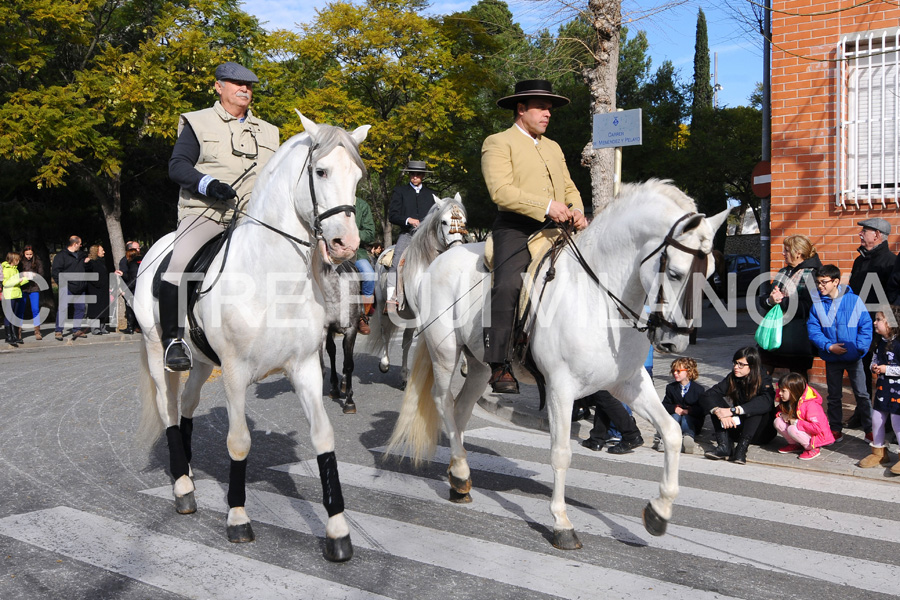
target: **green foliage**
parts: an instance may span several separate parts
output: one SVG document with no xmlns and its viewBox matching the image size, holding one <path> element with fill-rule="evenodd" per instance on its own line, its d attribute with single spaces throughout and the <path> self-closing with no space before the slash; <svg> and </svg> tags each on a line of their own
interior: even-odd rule
<svg viewBox="0 0 900 600">
<path fill-rule="evenodd" d="M 713 90 L 710 81 L 711 77 L 707 27 L 705 15 L 702 9 L 698 9 L 694 61 L 694 73 L 692 91 L 693 98 L 692 105 L 692 117 L 697 118 L 703 115 L 704 110 L 713 107 Z"/>
</svg>

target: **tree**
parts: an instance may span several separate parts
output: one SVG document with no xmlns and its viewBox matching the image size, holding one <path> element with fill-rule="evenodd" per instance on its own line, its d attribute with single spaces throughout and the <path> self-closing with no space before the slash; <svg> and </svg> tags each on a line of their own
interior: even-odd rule
<svg viewBox="0 0 900 600">
<path fill-rule="evenodd" d="M 424 160 L 440 173 L 458 168 L 461 161 L 454 147 L 453 127 L 456 122 L 470 120 L 473 115 L 470 100 L 478 82 L 471 77 L 473 66 L 466 55 L 453 55 L 452 42 L 444 35 L 439 21 L 419 16 L 426 3 L 422 0 L 369 0 L 360 5 L 337 1 L 318 13 L 315 22 L 304 27 L 300 49 L 323 73 L 319 81 L 300 97 L 301 110 L 318 120 L 347 126 L 367 123 L 372 125 L 367 141 L 361 149 L 367 165 L 370 179 L 365 189 L 375 217 L 383 223 L 386 244 L 392 240 L 386 212 L 392 188 L 401 180 L 400 171 L 410 159 Z"/>
<path fill-rule="evenodd" d="M 694 63 L 694 71 L 692 91 L 692 122 L 698 122 L 702 119 L 703 113 L 713 107 L 713 91 L 710 81 L 710 63 L 707 27 L 705 15 L 702 9 L 698 9 L 695 44 Z"/>
</svg>

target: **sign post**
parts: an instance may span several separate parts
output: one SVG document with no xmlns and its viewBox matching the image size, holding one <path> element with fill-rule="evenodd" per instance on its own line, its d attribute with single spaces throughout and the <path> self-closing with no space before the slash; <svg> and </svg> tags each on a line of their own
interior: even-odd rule
<svg viewBox="0 0 900 600">
<path fill-rule="evenodd" d="M 598 149 L 638 145 L 642 145 L 642 109 L 633 109 L 593 115 L 593 148 Z"/>
</svg>

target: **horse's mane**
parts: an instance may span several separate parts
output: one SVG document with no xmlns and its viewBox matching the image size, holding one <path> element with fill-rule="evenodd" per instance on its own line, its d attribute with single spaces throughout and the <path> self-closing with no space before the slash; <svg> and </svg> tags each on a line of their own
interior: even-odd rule
<svg viewBox="0 0 900 600">
<path fill-rule="evenodd" d="M 452 206 L 456 206 L 461 210 L 464 217 L 466 217 L 466 211 L 464 206 L 453 198 L 447 198 L 433 205 L 414 234 L 404 254 L 405 265 L 404 270 L 409 273 L 420 272 L 434 261 L 440 253 L 446 250 L 442 245 L 441 227 L 442 221 L 441 217 L 443 213 L 452 210 Z"/>
<path fill-rule="evenodd" d="M 628 183 L 622 184 L 619 193 L 610 204 L 617 204 L 623 201 L 631 201 L 635 195 L 657 194 L 661 195 L 673 201 L 676 205 L 685 210 L 691 212 L 696 212 L 697 208 L 695 201 L 683 192 L 669 179 L 662 179 L 652 178 L 642 183 Z"/>
</svg>

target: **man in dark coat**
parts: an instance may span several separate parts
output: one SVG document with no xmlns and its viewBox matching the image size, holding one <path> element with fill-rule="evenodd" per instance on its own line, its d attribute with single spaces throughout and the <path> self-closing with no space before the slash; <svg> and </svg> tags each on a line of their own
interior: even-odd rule
<svg viewBox="0 0 900 600">
<path fill-rule="evenodd" d="M 84 277 L 85 269 L 85 258 L 81 251 L 82 240 L 77 236 L 71 236 L 68 240 L 67 248 L 58 253 L 53 259 L 51 269 L 51 275 L 53 279 L 59 286 L 59 299 L 56 322 L 55 336 L 57 340 L 62 340 L 64 324 L 67 316 L 67 308 L 69 304 L 73 304 L 74 308 L 72 333 L 73 339 L 86 336 L 85 332 L 80 328 L 81 322 L 85 315 L 86 306 L 84 300 L 86 282 Z"/>
<path fill-rule="evenodd" d="M 891 232 L 891 224 L 883 218 L 869 218 L 857 223 L 862 227 L 859 234 L 861 244 L 858 249 L 860 255 L 854 260 L 849 281 L 849 288 L 863 300 L 873 320 L 880 304 L 879 294 L 887 295 L 887 299 L 893 302 L 892 294 L 892 277 L 898 257 L 889 249 L 887 239 Z M 863 358 L 863 372 L 869 375 L 872 359 L 878 336 L 873 336 L 871 347 Z M 844 426 L 858 428 L 862 423 L 860 416 L 855 412 Z M 866 376 L 866 386 L 870 399 L 872 396 L 872 381 L 871 376 Z"/>
<path fill-rule="evenodd" d="M 410 160 L 406 168 L 401 171 L 409 174 L 409 183 L 400 185 L 394 188 L 389 208 L 389 222 L 400 227 L 400 234 L 396 242 L 390 268 L 388 273 L 393 275 L 389 280 L 387 291 L 388 302 L 387 309 L 391 310 L 396 308 L 396 296 L 395 298 L 397 268 L 403 253 L 408 245 L 414 232 L 434 204 L 436 195 L 432 190 L 423 185 L 424 174 L 430 173 L 424 161 Z"/>
</svg>

